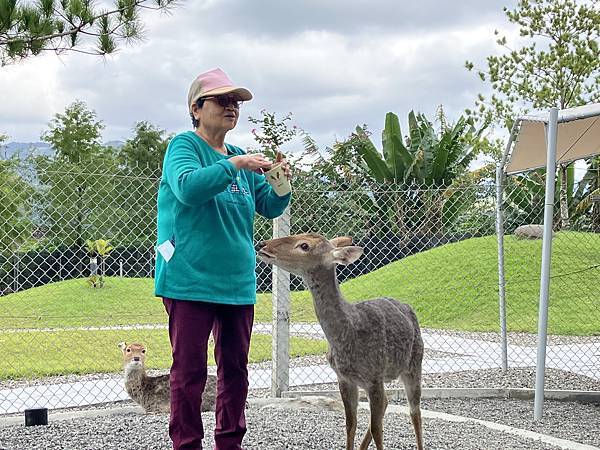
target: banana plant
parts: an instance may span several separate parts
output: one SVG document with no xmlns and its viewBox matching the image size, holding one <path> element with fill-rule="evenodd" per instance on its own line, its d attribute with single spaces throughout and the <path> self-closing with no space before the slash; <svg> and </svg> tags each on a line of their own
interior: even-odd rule
<svg viewBox="0 0 600 450">
<path fill-rule="evenodd" d="M 578 186 L 573 195 L 574 198 L 573 203 L 575 205 L 572 217 L 575 222 L 582 222 L 586 225 L 595 230 L 600 229 L 600 157 L 596 157 L 588 160 L 588 168 L 586 173 L 579 182 Z"/>
<path fill-rule="evenodd" d="M 93 241 L 89 240 L 86 241 L 89 253 L 93 255 L 97 255 L 103 257 L 107 257 L 114 248 L 110 245 L 109 241 L 102 239 Z"/>
<path fill-rule="evenodd" d="M 408 116 L 409 131 L 407 137 L 403 138 L 397 114 L 391 112 L 387 113 L 382 138 L 382 152 L 372 143 L 364 129 L 357 126 L 355 135 L 361 142 L 358 150 L 375 180 L 389 187 L 374 198 L 379 208 L 387 217 L 392 208 L 394 221 L 399 232 L 418 231 L 429 233 L 440 228 L 443 218 L 443 205 L 448 196 L 445 191 L 457 177 L 466 171 L 470 163 L 476 156 L 473 143 L 480 139 L 486 125 L 477 130 L 468 120 L 462 117 L 453 125 L 448 124 L 441 108 L 438 115 L 441 126 L 438 132 L 434 126 L 423 114 L 416 114 L 412 110 Z M 407 222 L 411 217 L 415 217 L 414 223 Z M 452 210 L 456 210 L 456 202 Z"/>
<path fill-rule="evenodd" d="M 105 270 L 105 261 L 106 259 L 114 248 L 110 245 L 109 241 L 103 239 L 99 239 L 94 241 L 90 240 L 86 241 L 88 251 L 91 256 L 90 261 L 90 277 L 88 281 L 92 287 L 103 287 L 104 283 L 103 277 Z M 96 256 L 100 256 L 101 260 L 100 269 L 100 277 L 97 276 L 97 261 Z M 93 281 L 97 278 L 97 282 Z"/>
<path fill-rule="evenodd" d="M 508 183 L 506 191 L 505 212 L 507 219 L 507 230 L 525 223 L 543 223 L 545 196 L 545 185 L 546 171 L 544 167 L 529 172 L 508 178 Z M 581 211 L 580 205 L 582 200 L 593 191 L 593 187 L 590 191 L 588 182 L 593 182 L 597 177 L 597 173 L 591 169 L 575 188 L 575 181 L 574 165 L 572 163 L 558 168 L 558 176 L 555 175 L 555 190 L 554 207 L 556 212 L 553 226 L 557 229 L 568 229 L 572 221 L 576 219 Z"/>
<path fill-rule="evenodd" d="M 588 166 L 586 174 L 575 184 L 575 172 L 573 163 L 564 166 L 564 171 L 559 168 L 558 174 L 555 178 L 555 211 L 554 228 L 562 230 L 572 227 L 598 229 L 600 225 L 600 203 L 598 199 L 600 192 L 600 158 L 596 157 L 587 161 Z M 506 211 L 508 223 L 507 229 L 525 223 L 543 223 L 543 208 L 545 196 L 545 169 L 537 169 L 524 174 L 509 178 L 509 184 L 506 191 Z M 564 172 L 565 176 L 560 176 Z"/>
</svg>

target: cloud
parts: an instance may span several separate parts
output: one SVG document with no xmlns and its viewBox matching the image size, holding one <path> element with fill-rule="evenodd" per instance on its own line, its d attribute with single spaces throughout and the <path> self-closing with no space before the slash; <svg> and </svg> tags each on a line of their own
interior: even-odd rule
<svg viewBox="0 0 600 450">
<path fill-rule="evenodd" d="M 106 124 L 104 140 L 129 138 L 135 121 L 147 120 L 173 133 L 191 128 L 185 105 L 189 83 L 201 71 L 220 66 L 239 84 L 247 87 L 256 95 L 254 100 L 244 104 L 238 126 L 228 137 L 231 142 L 244 146 L 252 144 L 248 115 L 258 117 L 262 108 L 282 114 L 293 112 L 295 122 L 324 146 L 348 135 L 357 124 L 367 124 L 377 137 L 387 111 L 395 111 L 403 120 L 412 108 L 432 116 L 441 103 L 455 120 L 485 86 L 463 68 L 465 59 L 481 61 L 495 49 L 493 30 L 504 21 L 500 7 L 472 0 L 452 3 L 427 0 L 410 5 L 381 0 L 348 2 L 311 0 L 302 2 L 212 0 L 185 2 L 170 15 L 146 14 L 146 40 L 133 47 L 122 47 L 120 52 L 103 59 L 74 54 L 58 58 L 52 55 L 31 59 L 21 64 L 0 69 L 0 87 L 3 100 L 0 107 L 1 132 L 6 132 L 16 140 L 35 140 L 55 113 L 76 99 L 85 100 Z"/>
<path fill-rule="evenodd" d="M 425 30 L 434 29 L 440 30 L 458 28 L 497 17 L 501 8 L 495 2 L 483 2 L 476 0 L 462 0 L 458 2 L 449 2 L 437 0 L 424 0 L 417 2 L 402 2 L 386 0 L 354 0 L 350 2 L 343 0 L 305 0 L 301 2 L 288 2 L 277 0 L 258 0 L 250 2 L 234 0 L 222 0 L 220 1 L 199 1 L 193 6 L 188 2 L 184 7 L 190 7 L 189 22 L 198 24 L 204 31 L 208 31 L 215 35 L 232 31 L 239 31 L 246 35 L 258 35 L 272 38 L 302 33 L 308 30 L 333 32 L 345 35 L 390 33 L 397 34 L 410 34 L 416 37 Z"/>
</svg>

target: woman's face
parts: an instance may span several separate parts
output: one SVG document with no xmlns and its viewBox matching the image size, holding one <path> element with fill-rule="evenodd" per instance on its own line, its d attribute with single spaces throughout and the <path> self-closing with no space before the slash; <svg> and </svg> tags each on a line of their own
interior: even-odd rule
<svg viewBox="0 0 600 450">
<path fill-rule="evenodd" d="M 227 95 L 212 97 L 207 97 L 201 109 L 194 105 L 194 117 L 200 121 L 200 128 L 213 129 L 227 132 L 236 126 L 239 116 L 239 107 L 240 103 Z"/>
</svg>

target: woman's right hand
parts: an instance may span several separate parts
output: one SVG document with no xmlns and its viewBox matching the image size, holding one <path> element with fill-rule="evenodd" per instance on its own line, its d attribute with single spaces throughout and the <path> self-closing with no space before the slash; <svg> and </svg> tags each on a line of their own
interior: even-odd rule
<svg viewBox="0 0 600 450">
<path fill-rule="evenodd" d="M 244 169 L 260 173 L 271 168 L 272 162 L 265 158 L 264 154 L 260 153 L 253 153 L 251 154 L 237 155 L 230 158 L 229 157 L 229 161 L 235 165 L 238 170 Z"/>
</svg>

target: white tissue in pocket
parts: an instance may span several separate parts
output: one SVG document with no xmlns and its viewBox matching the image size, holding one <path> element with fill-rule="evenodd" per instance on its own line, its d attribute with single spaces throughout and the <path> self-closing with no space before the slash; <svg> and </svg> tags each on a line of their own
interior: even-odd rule
<svg viewBox="0 0 600 450">
<path fill-rule="evenodd" d="M 161 255 L 166 262 L 168 263 L 174 254 L 175 248 L 170 240 L 168 240 L 157 246 L 157 250 Z"/>
</svg>

